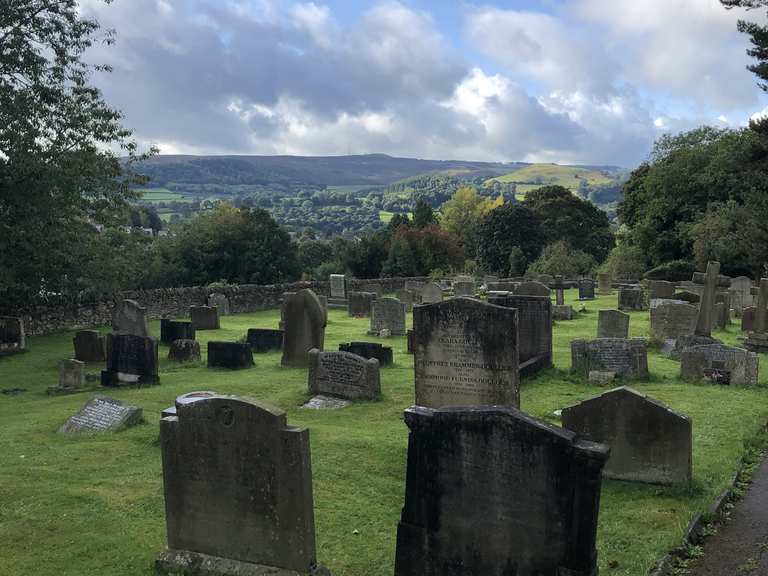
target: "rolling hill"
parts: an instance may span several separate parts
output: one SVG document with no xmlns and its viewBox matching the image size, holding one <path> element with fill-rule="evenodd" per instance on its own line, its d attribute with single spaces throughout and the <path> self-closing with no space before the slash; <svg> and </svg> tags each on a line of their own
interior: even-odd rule
<svg viewBox="0 0 768 576">
<path fill-rule="evenodd" d="M 502 183 L 516 183 L 516 196 L 521 197 L 529 191 L 547 185 L 560 185 L 575 192 L 588 186 L 598 186 L 608 184 L 614 181 L 620 170 L 615 167 L 588 167 L 568 166 L 553 164 L 529 164 L 507 174 L 485 180 L 485 185 L 489 186 L 495 181 Z"/>
</svg>

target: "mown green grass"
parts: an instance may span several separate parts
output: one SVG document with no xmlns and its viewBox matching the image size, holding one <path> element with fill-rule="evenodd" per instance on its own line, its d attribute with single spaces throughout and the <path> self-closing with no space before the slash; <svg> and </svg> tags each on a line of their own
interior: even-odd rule
<svg viewBox="0 0 768 576">
<path fill-rule="evenodd" d="M 115 434 L 62 437 L 55 430 L 94 393 L 48 398 L 44 389 L 57 381 L 57 362 L 72 355 L 71 332 L 29 338 L 30 353 L 0 360 L 0 388 L 23 387 L 29 392 L 13 397 L 0 395 L 0 573 L 4 575 L 151 575 L 153 560 L 165 544 L 161 465 L 158 438 L 159 412 L 183 392 L 203 389 L 254 396 L 287 410 L 290 424 L 310 427 L 318 557 L 337 576 L 387 576 L 392 575 L 396 527 L 403 498 L 407 435 L 401 412 L 413 402 L 413 365 L 402 337 L 386 341 L 395 348 L 395 367 L 382 369 L 383 399 L 375 402 L 361 402 L 338 412 L 305 411 L 298 406 L 307 399 L 306 370 L 281 368 L 279 353 L 256 355 L 256 368 L 237 372 L 207 369 L 204 364 L 182 367 L 166 362 L 167 347 L 161 346 L 161 385 L 153 388 L 111 391 L 110 395 L 144 407 L 146 424 Z M 669 488 L 606 480 L 603 484 L 598 540 L 601 574 L 643 576 L 666 551 L 678 545 L 690 517 L 706 508 L 735 472 L 746 441 L 754 437 L 768 418 L 767 372 L 761 371 L 761 387 L 753 389 L 682 383 L 678 378 L 679 365 L 652 352 L 649 361 L 653 379 L 631 385 L 692 418 L 694 443 L 694 481 L 690 488 Z M 522 384 L 521 405 L 529 413 L 557 424 L 553 411 L 602 391 L 568 375 L 571 339 L 595 337 L 598 309 L 616 307 L 616 295 L 586 303 L 587 312 L 574 321 L 555 325 L 554 369 Z M 222 318 L 222 330 L 197 333 L 204 350 L 207 340 L 236 340 L 250 327 L 275 327 L 279 316 L 277 310 Z M 366 338 L 367 321 L 347 318 L 343 313 L 331 310 L 326 349 L 337 349 L 339 342 Z M 647 335 L 648 313 L 632 313 L 631 335 Z M 739 335 L 735 327 L 717 336 L 734 343 Z M 159 334 L 157 321 L 150 328 Z"/>
<path fill-rule="evenodd" d="M 137 191 L 141 193 L 141 201 L 149 203 L 170 202 L 181 202 L 190 203 L 194 201 L 192 197 L 163 188 L 149 188 L 145 189 L 137 189 Z"/>
</svg>

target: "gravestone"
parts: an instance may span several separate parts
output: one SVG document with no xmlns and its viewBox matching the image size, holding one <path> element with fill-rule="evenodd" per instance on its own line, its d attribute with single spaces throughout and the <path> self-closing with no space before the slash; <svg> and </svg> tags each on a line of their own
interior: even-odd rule
<svg viewBox="0 0 768 576">
<path fill-rule="evenodd" d="M 220 329 L 220 318 L 218 308 L 206 306 L 190 306 L 190 314 L 191 322 L 195 330 L 216 330 Z"/>
<path fill-rule="evenodd" d="M 714 308 L 714 326 L 718 329 L 725 329 L 729 321 L 729 315 L 724 303 L 722 302 L 716 302 Z"/>
<path fill-rule="evenodd" d="M 553 320 L 558 321 L 567 321 L 575 319 L 575 313 L 571 305 L 552 305 L 552 316 Z"/>
<path fill-rule="evenodd" d="M 423 285 L 421 289 L 421 304 L 432 304 L 442 302 L 443 298 L 443 292 L 439 285 L 432 282 Z"/>
<path fill-rule="evenodd" d="M 752 330 L 745 341 L 745 347 L 754 352 L 764 352 L 768 351 L 768 278 L 762 278 L 760 281 L 759 289 L 755 290 L 758 295 L 754 321 Z"/>
<path fill-rule="evenodd" d="M 650 333 L 653 338 L 659 340 L 672 340 L 684 336 L 694 335 L 698 314 L 698 308 L 693 305 L 685 303 L 679 303 L 667 302 L 650 309 Z"/>
<path fill-rule="evenodd" d="M 609 452 L 608 447 L 581 439 L 571 432 L 548 424 L 511 407 L 444 408 L 438 410 L 415 406 L 405 411 L 405 421 L 409 429 L 405 500 L 397 530 L 395 576 L 594 576 L 597 572 L 596 536 L 599 508 L 602 469 Z"/>
<path fill-rule="evenodd" d="M 419 306 L 414 309 L 415 394 L 417 405 L 425 406 L 519 405 L 519 387 L 517 333 L 517 311 L 468 298 L 456 298 L 445 302 Z"/>
<path fill-rule="evenodd" d="M 234 342 L 223 342 L 209 341 L 207 347 L 207 366 L 210 368 L 215 367 L 231 369 L 243 369 L 252 367 L 254 364 L 251 347 L 248 343 Z"/>
<path fill-rule="evenodd" d="M 388 297 L 384 297 L 373 302 L 370 326 L 368 333 L 370 335 L 378 335 L 384 330 L 390 330 L 390 335 L 401 336 L 405 335 L 406 328 L 405 313 L 405 306 L 397 299 Z"/>
<path fill-rule="evenodd" d="M 720 265 L 718 262 L 708 262 L 706 273 L 694 273 L 693 278 L 693 283 L 703 287 L 701 297 L 695 332 L 695 336 L 701 336 L 710 337 L 715 318 L 714 317 L 714 311 L 716 300 L 716 295 L 718 286 L 727 287 L 730 283 L 729 279 L 719 275 Z"/>
<path fill-rule="evenodd" d="M 312 572 L 319 574 L 328 573 L 316 566 L 314 523 L 309 437 L 308 429 L 288 426 L 285 412 L 249 399 L 215 396 L 177 406 L 177 414 L 160 420 L 160 433 L 168 547 L 156 561 L 156 571 L 167 574 L 187 573 L 196 566 L 196 574 L 215 574 L 308 576 Z"/>
<path fill-rule="evenodd" d="M 348 315 L 351 317 L 369 317 L 371 314 L 373 302 L 377 299 L 377 295 L 375 293 L 367 292 L 348 292 Z"/>
<path fill-rule="evenodd" d="M 253 352 L 258 353 L 263 353 L 276 350 L 282 350 L 284 334 L 283 330 L 265 329 L 252 329 L 247 331 L 246 341 L 250 346 Z"/>
<path fill-rule="evenodd" d="M 741 330 L 744 332 L 749 332 L 753 331 L 754 327 L 754 322 L 757 308 L 753 306 L 745 308 L 742 313 Z"/>
<path fill-rule="evenodd" d="M 67 421 L 57 432 L 61 433 L 90 432 L 98 432 L 115 431 L 137 425 L 143 421 L 143 412 L 141 408 L 108 397 L 98 396 L 88 401 L 80 411 L 71 417 Z"/>
<path fill-rule="evenodd" d="M 330 288 L 330 294 L 331 298 L 346 299 L 346 279 L 345 275 L 341 274 L 329 274 Z"/>
<path fill-rule="evenodd" d="M 579 300 L 595 300 L 595 284 L 593 280 L 589 279 L 580 279 L 578 282 Z"/>
<path fill-rule="evenodd" d="M 550 297 L 550 290 L 545 284 L 535 281 L 527 281 L 520 284 L 515 291 L 515 295 L 526 296 L 533 296 Z"/>
<path fill-rule="evenodd" d="M 618 338 L 625 339 L 629 337 L 629 332 L 630 316 L 623 312 L 616 310 L 599 310 L 598 315 L 598 321 L 597 338 Z"/>
<path fill-rule="evenodd" d="M 224 294 L 218 293 L 210 293 L 207 298 L 207 307 L 214 307 L 218 309 L 219 317 L 229 315 L 230 313 L 230 303 L 228 298 Z"/>
<path fill-rule="evenodd" d="M 558 275 L 559 276 L 555 276 L 553 287 L 555 289 L 556 301 L 556 306 L 561 307 L 565 305 L 564 298 L 564 291 L 565 287 L 562 276 Z"/>
<path fill-rule="evenodd" d="M 112 330 L 114 334 L 130 334 L 143 337 L 149 337 L 149 332 L 146 314 L 146 309 L 134 300 L 126 299 L 115 305 L 112 314 Z"/>
<path fill-rule="evenodd" d="M 562 410 L 562 426 L 586 439 L 610 446 L 610 456 L 603 470 L 603 474 L 606 478 L 655 484 L 688 484 L 692 476 L 692 427 L 689 419 L 657 401 L 626 387 L 620 387 L 583 401 Z"/>
<path fill-rule="evenodd" d="M 412 312 L 414 303 L 416 299 L 414 293 L 405 289 L 403 289 L 397 292 L 397 297 L 400 301 L 405 307 L 407 313 Z"/>
<path fill-rule="evenodd" d="M 381 392 L 378 360 L 365 358 L 348 352 L 324 352 L 314 349 L 309 352 L 309 364 L 308 385 L 309 393 L 313 395 L 328 395 L 351 399 L 373 399 L 379 397 Z"/>
<path fill-rule="evenodd" d="M 618 306 L 619 310 L 647 310 L 648 306 L 645 293 L 639 286 L 635 287 L 619 288 L 618 297 Z"/>
<path fill-rule="evenodd" d="M 48 394 L 63 394 L 81 391 L 86 387 L 86 375 L 84 362 L 72 359 L 62 360 L 59 364 L 59 381 L 58 386 L 52 386 L 48 388 Z"/>
<path fill-rule="evenodd" d="M 690 304 L 698 304 L 701 299 L 701 295 L 695 292 L 686 290 L 676 292 L 674 298 L 678 300 L 684 301 Z"/>
<path fill-rule="evenodd" d="M 475 297 L 476 293 L 476 286 L 474 280 L 460 280 L 462 281 L 455 280 L 453 283 L 454 296 L 459 297 Z"/>
<path fill-rule="evenodd" d="M 340 351 L 352 353 L 367 359 L 376 358 L 379 362 L 380 366 L 385 366 L 393 364 L 393 351 L 391 347 L 385 346 L 379 343 L 367 342 L 352 342 L 348 343 L 343 343 L 338 346 Z"/>
<path fill-rule="evenodd" d="M 367 285 L 365 291 L 373 293 L 379 298 L 383 297 L 384 291 L 382 285 L 378 283 L 371 283 Z"/>
<path fill-rule="evenodd" d="M 659 280 L 649 280 L 648 283 L 649 295 L 649 299 L 674 299 L 676 286 L 674 282 L 671 282 Z"/>
<path fill-rule="evenodd" d="M 195 340 L 195 329 L 192 322 L 184 321 L 176 321 L 168 319 L 161 319 L 161 342 L 165 344 L 169 344 L 176 340 L 184 339 L 187 340 Z"/>
<path fill-rule="evenodd" d="M 414 340 L 414 332 L 411 328 L 411 330 L 407 330 L 406 336 L 407 344 L 407 354 L 414 354 L 415 345 Z"/>
<path fill-rule="evenodd" d="M 299 366 L 308 366 L 308 351 L 314 348 L 323 350 L 327 317 L 316 295 L 312 290 L 304 289 L 288 297 L 285 306 L 285 321 L 283 345 L 282 365 Z"/>
<path fill-rule="evenodd" d="M 209 398 L 220 395 L 215 392 L 211 391 L 196 391 L 177 396 L 173 406 L 166 408 L 161 411 L 161 418 L 168 416 L 175 416 L 177 413 L 178 406 L 189 404 L 207 398 Z"/>
<path fill-rule="evenodd" d="M 186 362 L 201 361 L 201 353 L 200 344 L 196 340 L 180 339 L 172 342 L 169 347 L 168 359 L 175 362 Z"/>
<path fill-rule="evenodd" d="M 750 278 L 744 276 L 740 276 L 731 280 L 729 291 L 731 295 L 731 305 L 737 317 L 742 317 L 743 310 L 754 305 L 754 297 L 751 291 L 753 284 Z"/>
<path fill-rule="evenodd" d="M 753 386 L 758 383 L 759 363 L 759 358 L 757 354 L 740 348 L 731 347 L 719 344 L 711 344 L 689 347 L 681 352 L 681 378 L 685 380 L 704 381 L 709 381 L 721 384 L 728 384 Z"/>
<path fill-rule="evenodd" d="M 150 385 L 159 384 L 158 367 L 158 342 L 154 338 L 137 336 L 132 334 L 107 334 L 106 338 L 107 360 L 105 370 L 101 372 L 101 382 L 102 386 L 112 387 L 124 385 Z"/>
<path fill-rule="evenodd" d="M 17 317 L 4 316 L 0 316 L 0 357 L 20 353 L 26 351 L 26 345 L 24 325 L 22 319 Z"/>
<path fill-rule="evenodd" d="M 612 279 L 610 274 L 606 273 L 598 273 L 598 293 L 601 295 L 608 295 L 612 294 Z"/>
<path fill-rule="evenodd" d="M 591 341 L 576 339 L 571 342 L 572 371 L 586 379 L 591 371 L 606 372 L 613 372 L 618 378 L 643 379 L 648 378 L 647 345 L 643 338 L 624 339 L 616 338 L 601 338 Z"/>
<path fill-rule="evenodd" d="M 74 355 L 75 359 L 85 362 L 104 362 L 106 358 L 105 338 L 96 330 L 81 330 L 76 333 L 73 339 L 74 351 Z"/>
</svg>

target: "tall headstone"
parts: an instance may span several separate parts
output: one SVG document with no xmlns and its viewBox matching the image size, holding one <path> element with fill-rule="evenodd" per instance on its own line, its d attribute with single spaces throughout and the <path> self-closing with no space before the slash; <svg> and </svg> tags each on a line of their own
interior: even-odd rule
<svg viewBox="0 0 768 576">
<path fill-rule="evenodd" d="M 154 338 L 137 336 L 132 334 L 107 334 L 106 340 L 107 356 L 106 369 L 101 374 L 101 385 L 111 387 L 125 385 L 151 385 L 159 383 L 158 368 L 158 342 Z"/>
<path fill-rule="evenodd" d="M 620 387 L 588 399 L 562 410 L 562 426 L 589 440 L 610 446 L 610 456 L 602 472 L 607 478 L 656 484 L 687 484 L 692 478 L 692 434 L 691 421 L 685 416 L 675 412 L 663 404 L 627 387 Z"/>
<path fill-rule="evenodd" d="M 511 407 L 447 408 L 437 410 L 416 406 L 405 411 L 405 421 L 410 429 L 404 504 L 397 532 L 395 576 L 484 576 L 593 575 L 597 573 L 596 539 L 602 470 L 609 453 L 608 447 L 580 439 L 574 433 L 547 424 Z"/>
<path fill-rule="evenodd" d="M 332 274 L 329 276 L 330 286 L 330 294 L 331 298 L 336 299 L 346 299 L 346 279 L 345 275 L 341 274 Z"/>
<path fill-rule="evenodd" d="M 146 309 L 134 300 L 127 299 L 120 302 L 114 307 L 112 315 L 112 329 L 114 334 L 130 334 L 145 337 L 149 337 L 149 332 L 146 313 Z"/>
<path fill-rule="evenodd" d="M 163 418 L 160 425 L 168 548 L 156 561 L 156 569 L 162 573 L 187 573 L 190 566 L 206 566 L 206 574 L 259 574 L 264 573 L 308 575 L 316 568 L 315 540 L 309 434 L 307 429 L 288 426 L 284 411 L 247 399 L 213 396 L 177 406 L 176 415 Z"/>
<path fill-rule="evenodd" d="M 439 285 L 433 282 L 424 284 L 421 288 L 421 304 L 432 304 L 442 302 L 443 298 L 443 292 Z"/>
<path fill-rule="evenodd" d="M 218 307 L 200 306 L 190 306 L 190 314 L 191 322 L 195 330 L 216 330 L 220 329 L 220 317 Z"/>
<path fill-rule="evenodd" d="M 308 354 L 309 350 L 316 348 L 322 351 L 324 344 L 325 332 L 327 317 L 317 296 L 312 290 L 304 289 L 288 297 L 285 304 L 285 319 L 282 364 L 294 366 L 307 366 L 309 361 Z"/>
<path fill-rule="evenodd" d="M 753 328 L 745 341 L 746 348 L 755 352 L 764 352 L 768 351 L 768 278 L 762 278 L 760 281 L 759 290 L 756 290 L 758 296 Z"/>
<path fill-rule="evenodd" d="M 612 294 L 612 279 L 610 273 L 598 273 L 598 293 L 601 295 L 608 295 Z"/>
<path fill-rule="evenodd" d="M 309 352 L 309 362 L 308 385 L 310 394 L 330 395 L 348 399 L 375 399 L 381 394 L 379 362 L 375 359 L 369 359 L 347 352 L 324 352 L 314 349 Z"/>
<path fill-rule="evenodd" d="M 646 379 L 648 374 L 647 344 L 643 338 L 626 339 L 612 338 L 601 338 L 591 341 L 576 339 L 571 342 L 572 371 L 578 374 L 584 378 L 588 378 L 591 372 L 613 373 L 616 377 L 634 379 Z"/>
<path fill-rule="evenodd" d="M 519 406 L 519 386 L 517 332 L 517 311 L 467 298 L 457 298 L 441 303 L 419 306 L 414 309 L 415 396 L 417 405 L 434 407 L 451 406 L 500 405 Z"/>
<path fill-rule="evenodd" d="M 406 334 L 405 309 L 405 305 L 395 298 L 385 297 L 375 300 L 373 304 L 369 334 L 376 335 L 380 334 L 382 330 L 389 330 L 392 336 L 402 336 Z"/>
<path fill-rule="evenodd" d="M 219 316 L 224 316 L 230 314 L 230 304 L 229 300 L 226 295 L 219 293 L 212 293 L 208 295 L 207 302 L 208 307 L 217 307 Z"/>
<path fill-rule="evenodd" d="M 348 292 L 348 315 L 351 317 L 369 317 L 371 314 L 373 303 L 377 298 L 377 294 L 370 292 Z"/>
<path fill-rule="evenodd" d="M 598 315 L 598 321 L 597 338 L 620 338 L 625 339 L 629 337 L 630 315 L 617 310 L 599 310 Z"/>
<path fill-rule="evenodd" d="M 96 330 L 82 330 L 76 333 L 73 339 L 74 351 L 74 358 L 83 362 L 104 362 L 106 358 L 105 338 Z"/>
<path fill-rule="evenodd" d="M 591 279 L 580 279 L 578 282 L 579 300 L 594 300 L 595 296 L 595 282 Z"/>
<path fill-rule="evenodd" d="M 223 342 L 209 341 L 207 347 L 207 366 L 210 368 L 215 367 L 231 369 L 243 369 L 252 367 L 254 364 L 251 347 L 248 343 L 234 342 Z"/>
<path fill-rule="evenodd" d="M 753 331 L 755 318 L 757 309 L 754 305 L 750 307 L 744 308 L 742 312 L 741 329 L 744 332 L 749 332 Z"/>
<path fill-rule="evenodd" d="M 681 378 L 685 380 L 702 381 L 707 381 L 720 384 L 753 386 L 758 384 L 759 366 L 759 358 L 757 354 L 740 348 L 726 346 L 719 344 L 708 344 L 710 345 L 691 346 L 681 352 Z"/>
<path fill-rule="evenodd" d="M 176 340 L 184 339 L 195 340 L 195 329 L 193 323 L 189 321 L 176 321 L 168 319 L 161 319 L 161 336 L 160 341 L 165 344 L 169 344 Z"/>
</svg>

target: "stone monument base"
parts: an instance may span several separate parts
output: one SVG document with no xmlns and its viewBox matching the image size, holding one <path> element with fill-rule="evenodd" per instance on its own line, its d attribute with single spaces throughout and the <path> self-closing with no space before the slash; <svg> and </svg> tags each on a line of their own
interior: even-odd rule
<svg viewBox="0 0 768 576">
<path fill-rule="evenodd" d="M 744 346 L 750 351 L 755 352 L 768 352 L 768 333 L 759 333 L 751 332 L 744 342 Z"/>
<path fill-rule="evenodd" d="M 309 572 L 298 572 L 291 570 L 245 562 L 208 555 L 196 552 L 167 549 L 161 553 L 155 563 L 156 574 L 166 576 L 175 576 L 179 575 L 190 576 L 331 576 L 330 571 L 320 565 Z"/>
</svg>

